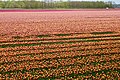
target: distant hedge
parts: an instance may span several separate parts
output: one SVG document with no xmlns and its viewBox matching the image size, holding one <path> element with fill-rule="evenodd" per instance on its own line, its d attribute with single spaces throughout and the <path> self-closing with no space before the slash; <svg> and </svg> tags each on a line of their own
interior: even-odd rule
<svg viewBox="0 0 120 80">
<path fill-rule="evenodd" d="M 48 8 L 46 9 L 51 8 L 51 9 L 54 8 L 69 8 L 67 9 L 74 8 L 106 8 L 107 7 L 112 8 L 113 6 L 112 7 L 112 2 L 107 2 L 99 1 L 93 2 L 95 1 L 90 2 L 92 1 L 65 1 L 67 2 L 63 1 L 59 1 L 55 2 L 56 1 L 52 2 L 54 1 L 39 1 L 31 0 L 27 1 L 27 0 L 20 1 L 16 1 L 12 0 L 14 1 L 0 1 L 0 8 L 4 8 L 2 9 L 7 8 L 16 8 L 31 9 L 39 9 L 37 8 L 43 9 Z"/>
</svg>

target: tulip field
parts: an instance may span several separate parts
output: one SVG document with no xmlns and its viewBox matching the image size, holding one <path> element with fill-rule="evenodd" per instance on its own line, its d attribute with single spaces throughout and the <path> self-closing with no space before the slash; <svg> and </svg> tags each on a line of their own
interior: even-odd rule
<svg viewBox="0 0 120 80">
<path fill-rule="evenodd" d="M 14 12 L 10 11 L 0 12 L 0 79 L 15 80 L 51 80 L 55 79 L 62 80 L 75 80 L 73 79 L 80 80 L 120 80 L 120 10 L 85 10 L 61 11 L 46 11 L 42 12 L 38 11 L 36 12 L 32 11 L 28 12 Z"/>
</svg>

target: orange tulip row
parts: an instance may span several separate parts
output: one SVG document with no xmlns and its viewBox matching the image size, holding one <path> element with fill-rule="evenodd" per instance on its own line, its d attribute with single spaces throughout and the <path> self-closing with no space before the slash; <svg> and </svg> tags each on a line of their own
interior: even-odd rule
<svg viewBox="0 0 120 80">
<path fill-rule="evenodd" d="M 120 66 L 120 30 L 119 11 L 110 11 L 112 12 L 106 11 L 92 11 L 94 12 L 88 11 L 77 11 L 79 12 L 73 11 L 69 11 L 71 12 L 60 12 L 52 13 L 54 12 L 42 13 L 35 13 L 31 12 L 30 11 L 29 16 L 27 12 L 21 13 L 0 13 L 0 27 L 0 79 L 7 79 L 16 80 L 21 79 L 19 80 L 26 79 L 31 80 L 44 78 L 45 79 L 72 79 L 70 80 L 77 79 L 82 79 L 80 80 L 90 79 L 94 80 L 99 79 L 97 80 L 105 79 L 112 80 L 117 79 L 119 80 L 120 76 L 119 74 Z"/>
<path fill-rule="evenodd" d="M 83 75 L 83 76 L 86 75 L 85 77 L 87 78 L 88 77 L 88 78 L 93 76 L 97 78 L 97 76 L 100 76 L 100 75 L 98 75 L 99 74 L 99 72 L 103 72 L 101 73 L 101 76 L 102 74 L 106 74 L 106 72 L 105 71 L 108 70 L 108 72 L 111 72 L 112 71 L 114 72 L 115 70 L 118 71 L 117 74 L 114 74 L 118 76 L 115 76 L 116 78 L 119 78 L 119 74 L 118 74 L 119 73 L 119 68 L 120 68 L 119 64 L 120 65 L 119 61 L 101 62 L 100 63 L 92 64 L 88 62 L 88 63 L 84 63 L 84 62 L 82 62 L 83 64 L 82 65 L 78 63 L 78 64 L 70 65 L 68 66 L 68 65 L 65 65 L 57 68 L 57 67 L 55 67 L 55 68 L 51 67 L 51 66 L 54 66 L 54 65 L 56 66 L 51 60 L 50 62 L 52 62 L 51 64 L 48 64 L 48 67 L 50 66 L 51 68 L 43 68 L 43 69 L 41 69 L 42 67 L 47 67 L 47 64 L 46 65 L 43 64 L 40 66 L 40 65 L 36 66 L 34 65 L 34 62 L 33 65 L 30 66 L 29 65 L 26 65 L 26 67 L 24 67 L 24 65 L 19 65 L 19 67 L 18 66 L 19 70 L 16 70 L 17 68 L 14 67 L 8 67 L 10 68 L 16 70 L 16 71 L 10 71 L 9 74 L 7 74 L 3 72 L 3 75 L 1 75 L 1 77 L 5 77 L 5 74 L 6 76 L 10 76 L 11 78 L 15 78 L 15 75 L 17 75 L 18 76 L 18 78 L 21 76 L 23 77 L 26 78 L 26 77 L 30 77 L 30 78 L 37 78 L 35 76 L 38 76 L 39 78 L 52 78 L 55 77 L 55 78 L 58 78 L 63 76 L 66 76 L 69 77 L 70 75 L 71 77 L 75 77 L 73 75 L 78 75 L 79 76 L 79 75 Z M 93 75 L 91 76 L 90 74 L 93 73 L 94 74 L 95 73 L 96 75 Z M 28 72 L 29 76 L 26 76 Z M 71 60 L 76 63 L 74 60 Z M 72 62 L 69 63 L 72 64 Z M 68 64 L 68 62 L 66 64 Z M 53 61 L 56 62 L 56 61 Z M 73 74 L 73 75 L 70 74 Z M 47 63 L 45 62 L 45 63 Z M 17 71 L 19 71 L 17 72 Z M 14 75 L 14 74 L 16 74 Z M 83 59 L 84 60 L 84 59 Z M 58 65 L 59 66 L 59 65 Z M 40 68 L 41 67 L 41 68 Z M 11 76 L 10 76 L 11 75 Z M 76 77 L 77 77 L 77 76 Z"/>
</svg>

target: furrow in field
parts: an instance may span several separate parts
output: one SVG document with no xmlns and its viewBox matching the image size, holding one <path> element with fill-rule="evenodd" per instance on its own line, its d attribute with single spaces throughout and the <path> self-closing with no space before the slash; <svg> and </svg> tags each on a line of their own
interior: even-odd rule
<svg viewBox="0 0 120 80">
<path fill-rule="evenodd" d="M 18 55 L 16 56 L 20 55 L 18 56 L 22 55 L 26 55 L 27 53 L 27 55 L 35 53 L 33 54 L 47 54 L 56 53 L 63 52 L 78 51 L 85 51 L 89 50 L 87 51 L 91 50 L 106 49 L 116 48 L 120 48 L 120 44 L 115 44 L 117 43 L 113 44 L 101 45 L 85 46 L 77 46 L 79 45 L 75 46 L 70 46 L 63 48 L 58 48 L 60 47 L 54 48 L 49 49 L 51 48 L 41 49 L 39 47 L 35 49 L 33 48 L 29 49 L 29 47 L 27 50 L 17 51 L 8 51 L 10 52 L 5 51 L 0 53 L 0 57 L 5 56 L 6 57 L 10 56 L 14 56 Z"/>
<path fill-rule="evenodd" d="M 10 39 L 6 40 L 8 39 L 4 40 L 6 39 L 2 40 L 0 40 L 0 43 L 4 43 L 17 42 L 32 42 L 37 41 L 48 40 L 46 41 L 55 40 L 68 40 L 72 39 L 70 40 L 75 39 L 83 39 L 96 38 L 106 38 L 107 36 L 107 38 L 111 37 L 115 38 L 113 37 L 120 37 L 120 34 L 116 34 L 112 35 L 114 34 L 110 35 L 96 35 L 86 34 L 88 35 L 84 34 L 86 35 L 80 35 L 74 36 L 76 35 L 71 36 L 67 36 L 57 37 L 58 36 L 47 37 L 43 38 L 45 37 L 41 38 L 38 37 L 34 38 L 29 38 L 21 39 L 17 38 L 19 39 L 13 39 L 15 38 L 8 40 Z"/>
<path fill-rule="evenodd" d="M 116 44 L 120 44 L 120 41 L 106 41 L 108 42 L 105 41 L 103 42 L 96 42 L 98 43 L 90 42 L 75 42 L 71 43 L 57 44 L 43 44 L 35 46 L 20 46 L 14 47 L 4 48 L 0 48 L 0 52 L 4 52 L 13 51 L 18 51 L 29 50 L 33 50 L 40 49 L 38 50 L 43 49 L 49 49 L 47 48 L 51 49 L 58 48 L 64 48 L 73 47 L 77 46 L 75 47 L 80 46 L 84 46 L 82 47 L 91 46 L 95 46 L 99 45 L 97 46 L 104 45 L 108 45 L 113 44 L 111 45 Z"/>
<path fill-rule="evenodd" d="M 120 48 L 114 48 L 112 49 L 103 49 L 97 50 L 83 51 L 78 51 L 64 52 L 60 52 L 52 54 L 44 54 L 32 55 L 28 55 L 24 56 L 26 55 L 20 56 L 16 56 L 2 57 L 0 59 L 0 64 L 4 64 L 8 63 L 12 64 L 13 63 L 17 63 L 27 61 L 36 61 L 40 60 L 38 61 L 44 60 L 48 60 L 62 58 L 67 58 L 71 57 L 72 58 L 82 56 L 90 56 L 94 55 L 98 56 L 103 55 L 118 54 L 120 53 Z M 35 52 L 34 54 L 36 54 Z"/>
<path fill-rule="evenodd" d="M 0 46 L 2 48 L 12 47 L 21 46 L 32 46 L 44 44 L 60 44 L 67 43 L 80 42 L 97 42 L 110 41 L 117 41 L 115 40 L 119 41 L 120 39 L 120 38 L 116 38 L 114 39 L 108 38 L 110 39 L 105 39 L 95 40 L 91 39 L 87 40 L 75 39 L 77 40 L 57 40 L 47 41 L 43 41 L 35 42 L 37 41 L 33 42 L 19 42 L 5 43 L 1 43 Z"/>
</svg>

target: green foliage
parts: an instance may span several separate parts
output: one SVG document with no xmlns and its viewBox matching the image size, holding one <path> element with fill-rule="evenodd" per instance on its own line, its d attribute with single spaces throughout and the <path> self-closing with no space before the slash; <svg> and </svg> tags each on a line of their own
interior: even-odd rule
<svg viewBox="0 0 120 80">
<path fill-rule="evenodd" d="M 2 1 L 0 1 L 0 8 L 2 8 Z"/>
<path fill-rule="evenodd" d="M 107 31 L 109 32 L 92 32 L 91 34 L 97 35 L 98 34 L 112 34 L 116 32 Z"/>
<path fill-rule="evenodd" d="M 3 7 L 5 4 L 5 2 L 1 1 L 0 2 L 0 8 L 5 8 Z"/>
<path fill-rule="evenodd" d="M 40 9 L 44 8 L 42 9 L 47 8 L 47 9 L 50 8 L 54 8 L 52 9 L 59 8 L 106 8 L 107 7 L 112 8 L 113 6 L 112 7 L 112 2 L 106 2 L 106 3 L 102 1 L 96 1 L 98 2 L 90 1 L 92 2 L 88 1 L 65 1 L 67 2 L 59 1 L 55 2 L 51 1 L 52 2 L 46 1 L 42 1 L 28 0 L 30 1 L 26 0 L 18 1 L 13 0 L 9 0 L 7 1 L 0 1 L 0 8 L 16 8 L 31 9 L 35 9 L 40 8 Z"/>
</svg>

